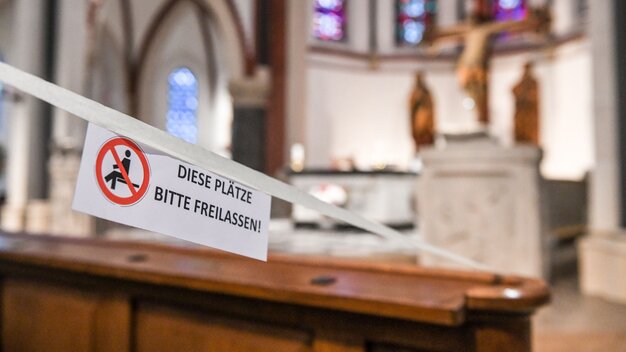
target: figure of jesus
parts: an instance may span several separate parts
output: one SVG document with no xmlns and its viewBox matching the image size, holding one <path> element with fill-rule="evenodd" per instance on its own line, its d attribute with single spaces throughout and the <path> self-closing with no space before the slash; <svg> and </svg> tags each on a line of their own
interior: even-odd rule
<svg viewBox="0 0 626 352">
<path fill-rule="evenodd" d="M 502 32 L 507 32 L 511 33 L 532 30 L 543 33 L 548 32 L 550 21 L 549 12 L 544 8 L 539 9 L 531 9 L 526 19 L 517 21 L 491 22 L 479 23 L 477 14 L 472 15 L 469 23 L 442 30 L 436 30 L 430 37 L 430 42 L 448 39 L 464 41 L 464 48 L 457 64 L 457 77 L 461 86 L 474 101 L 478 114 L 478 120 L 482 125 L 487 125 L 489 121 L 488 106 L 488 95 L 489 63 L 493 36 Z"/>
</svg>

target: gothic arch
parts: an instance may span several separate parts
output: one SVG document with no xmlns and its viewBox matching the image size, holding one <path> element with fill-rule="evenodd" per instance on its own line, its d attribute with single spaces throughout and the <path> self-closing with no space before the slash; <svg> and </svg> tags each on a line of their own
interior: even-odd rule
<svg viewBox="0 0 626 352">
<path fill-rule="evenodd" d="M 181 7 L 194 10 L 195 18 L 186 17 L 186 21 L 196 23 L 202 38 L 193 42 L 196 51 L 203 50 L 205 59 L 195 61 L 193 71 L 206 85 L 202 89 L 199 98 L 206 106 L 198 109 L 198 130 L 208 135 L 198 137 L 199 143 L 208 149 L 228 155 L 227 148 L 231 142 L 232 122 L 235 111 L 240 114 L 240 109 L 255 109 L 263 111 L 264 131 L 255 131 L 264 135 L 268 165 L 273 169 L 282 164 L 283 147 L 282 128 L 282 111 L 283 99 L 274 99 L 269 95 L 272 91 L 280 98 L 282 90 L 269 79 L 275 71 L 256 70 L 256 36 L 254 18 L 259 10 L 257 0 L 242 3 L 236 0 L 163 0 L 156 2 L 129 0 L 91 0 L 95 20 L 89 22 L 96 33 L 104 26 L 110 26 L 112 36 L 122 54 L 122 71 L 126 72 L 123 81 L 125 100 L 124 112 L 164 129 L 167 86 L 156 89 L 145 81 L 166 82 L 166 73 L 158 71 L 151 62 L 162 44 L 161 36 L 170 29 L 167 24 Z M 271 53 L 276 70 L 282 70 L 283 52 L 279 39 Z M 279 1 L 272 1 L 269 7 L 276 10 L 276 18 L 284 18 L 284 8 Z M 188 47 L 190 43 L 185 36 L 177 38 L 182 47 Z M 145 99 L 154 101 L 156 105 L 146 108 Z M 167 72 L 175 67 L 164 65 L 160 70 Z M 202 128 L 199 121 L 211 121 Z"/>
<path fill-rule="evenodd" d="M 206 12 L 200 9 L 195 1 L 179 0 L 174 2 L 169 2 L 165 11 L 159 11 L 153 23 L 158 23 L 148 35 L 150 39 L 142 41 L 141 52 L 132 71 L 135 76 L 130 78 L 135 83 L 134 96 L 136 100 L 134 112 L 139 118 L 160 128 L 165 128 L 168 105 L 168 92 L 167 79 L 170 71 L 183 66 L 189 68 L 198 80 L 199 103 L 197 113 L 198 143 L 211 150 L 224 151 L 229 141 L 229 123 L 232 116 L 232 105 L 228 97 L 229 67 L 223 63 L 228 60 L 220 55 L 223 51 L 220 47 L 220 41 Z"/>
<path fill-rule="evenodd" d="M 252 69 L 248 67 L 252 65 L 254 55 L 244 36 L 243 28 L 235 7 L 231 0 L 166 0 L 152 18 L 147 31 L 140 43 L 136 63 L 140 70 L 157 35 L 159 29 L 168 16 L 176 7 L 185 2 L 193 3 L 199 14 L 199 19 L 207 30 L 205 34 L 205 46 L 210 45 L 212 31 L 214 33 L 217 43 L 212 44 L 222 52 L 225 53 L 223 62 L 227 65 L 227 71 L 231 80 L 239 79 Z"/>
</svg>

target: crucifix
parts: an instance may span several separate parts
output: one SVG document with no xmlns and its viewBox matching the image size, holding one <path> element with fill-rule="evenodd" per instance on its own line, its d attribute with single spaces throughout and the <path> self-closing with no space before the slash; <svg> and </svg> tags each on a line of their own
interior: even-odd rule
<svg viewBox="0 0 626 352">
<path fill-rule="evenodd" d="M 528 31 L 533 31 L 544 34 L 548 33 L 551 20 L 548 8 L 529 9 L 526 19 L 513 21 L 495 22 L 483 22 L 479 20 L 479 15 L 476 11 L 470 16 L 470 20 L 466 23 L 442 29 L 435 29 L 428 37 L 428 42 L 434 42 L 452 40 L 461 41 L 465 44 L 462 53 L 457 63 L 456 73 L 461 86 L 473 101 L 478 114 L 478 120 L 484 127 L 489 123 L 488 102 L 488 91 L 489 63 L 494 35 L 504 32 L 513 33 Z"/>
</svg>

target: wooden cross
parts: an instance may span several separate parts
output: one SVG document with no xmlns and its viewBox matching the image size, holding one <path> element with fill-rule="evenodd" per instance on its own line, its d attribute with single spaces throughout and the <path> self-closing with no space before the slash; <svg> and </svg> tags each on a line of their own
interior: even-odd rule
<svg viewBox="0 0 626 352">
<path fill-rule="evenodd" d="M 526 19 L 513 21 L 495 22 L 482 22 L 478 21 L 479 15 L 476 11 L 470 16 L 470 20 L 466 23 L 441 29 L 436 29 L 427 35 L 426 42 L 430 43 L 453 40 L 464 42 L 464 48 L 457 64 L 457 77 L 461 86 L 473 100 L 478 114 L 478 121 L 485 126 L 489 123 L 488 102 L 488 89 L 489 67 L 492 45 L 494 35 L 502 32 L 517 33 L 515 32 L 533 31 L 545 34 L 549 32 L 551 17 L 547 8 L 530 9 Z"/>
</svg>

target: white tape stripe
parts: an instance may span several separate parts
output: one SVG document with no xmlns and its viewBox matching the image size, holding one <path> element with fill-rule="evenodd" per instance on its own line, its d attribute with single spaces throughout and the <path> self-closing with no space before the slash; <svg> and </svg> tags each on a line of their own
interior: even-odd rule
<svg viewBox="0 0 626 352">
<path fill-rule="evenodd" d="M 379 223 L 368 220 L 356 214 L 324 202 L 294 187 L 211 152 L 201 147 L 186 142 L 139 120 L 89 99 L 4 63 L 0 63 L 0 81 L 19 89 L 83 119 L 184 161 L 191 163 L 294 204 L 300 204 L 323 214 L 394 241 L 401 241 L 419 249 L 475 269 L 496 272 L 492 268 L 421 241 L 410 241 L 399 232 Z"/>
</svg>

